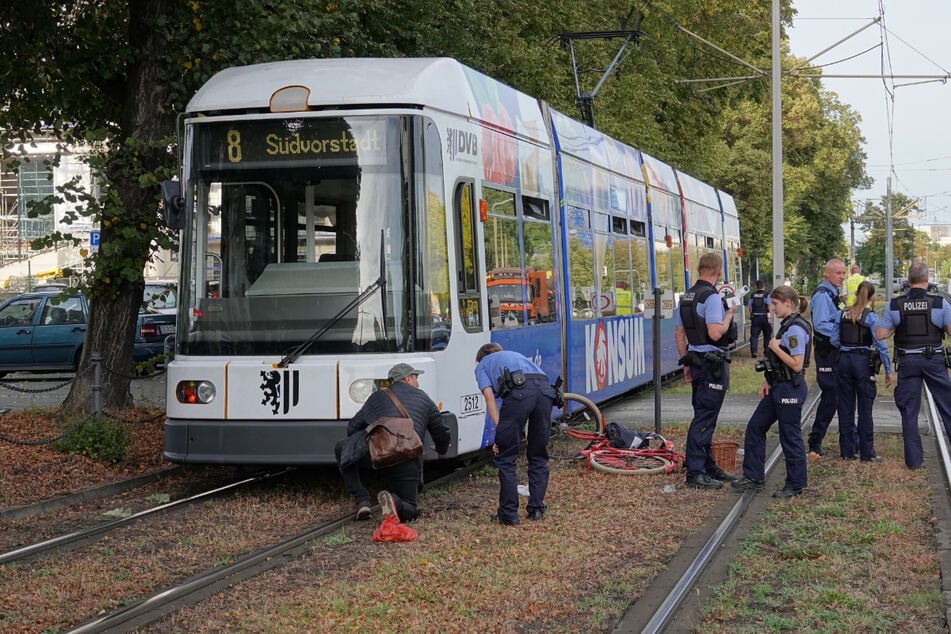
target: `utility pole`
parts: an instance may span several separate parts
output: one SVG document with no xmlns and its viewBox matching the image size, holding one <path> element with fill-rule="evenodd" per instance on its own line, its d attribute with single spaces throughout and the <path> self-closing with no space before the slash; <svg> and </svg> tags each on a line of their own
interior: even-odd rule
<svg viewBox="0 0 951 634">
<path fill-rule="evenodd" d="M 772 190 L 773 270 L 773 289 L 785 283 L 784 226 L 783 203 L 784 199 L 783 180 L 782 102 L 782 71 L 780 25 L 780 0 L 772 0 L 772 31 L 771 35 L 772 45 Z M 778 331 L 779 319 L 774 321 L 774 332 Z"/>
</svg>

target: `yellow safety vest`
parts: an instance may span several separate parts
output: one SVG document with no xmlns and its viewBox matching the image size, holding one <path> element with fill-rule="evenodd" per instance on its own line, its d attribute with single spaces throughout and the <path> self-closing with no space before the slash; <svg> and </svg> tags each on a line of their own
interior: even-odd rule
<svg viewBox="0 0 951 634">
<path fill-rule="evenodd" d="M 846 305 L 848 307 L 854 305 L 856 298 L 857 287 L 867 278 L 857 273 L 851 275 L 846 281 L 846 290 L 847 294 Z"/>
</svg>

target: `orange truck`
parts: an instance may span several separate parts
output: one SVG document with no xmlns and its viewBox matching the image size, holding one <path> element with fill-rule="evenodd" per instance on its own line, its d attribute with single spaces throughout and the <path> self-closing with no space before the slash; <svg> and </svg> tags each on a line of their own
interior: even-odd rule
<svg viewBox="0 0 951 634">
<path fill-rule="evenodd" d="M 500 268 L 491 270 L 487 276 L 487 288 L 492 318 L 500 320 L 497 326 L 515 325 L 513 321 L 522 322 L 525 309 L 527 309 L 529 323 L 551 321 L 554 317 L 554 293 L 549 272 L 532 269 L 526 271 L 524 282 L 519 268 Z"/>
</svg>

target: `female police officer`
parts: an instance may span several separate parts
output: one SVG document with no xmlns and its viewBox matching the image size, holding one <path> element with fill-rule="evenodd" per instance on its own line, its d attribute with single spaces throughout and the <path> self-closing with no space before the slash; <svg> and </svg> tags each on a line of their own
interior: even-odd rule
<svg viewBox="0 0 951 634">
<path fill-rule="evenodd" d="M 844 459 L 854 460 L 858 448 L 860 460 L 881 462 L 874 449 L 874 435 L 872 413 L 874 400 L 877 392 L 875 378 L 880 366 L 884 363 L 886 375 L 886 388 L 892 385 L 892 366 L 887 345 L 874 335 L 879 322 L 877 314 L 871 309 L 870 304 L 875 291 L 874 285 L 867 281 L 862 281 L 854 292 L 855 303 L 835 316 L 837 327 L 833 331 L 831 338 L 832 344 L 841 350 L 836 376 L 838 390 L 837 403 L 840 455 Z M 858 411 L 857 428 L 855 421 L 856 407 Z"/>
<path fill-rule="evenodd" d="M 779 436 L 786 462 L 787 473 L 784 488 L 773 493 L 774 498 L 788 498 L 800 495 L 807 484 L 806 453 L 801 428 L 801 410 L 808 391 L 803 371 L 808 367 L 811 329 L 808 323 L 797 311 L 804 309 L 795 290 L 788 286 L 779 286 L 772 291 L 770 308 L 782 322 L 775 338 L 770 340 L 765 360 L 756 366 L 766 372 L 766 379 L 760 391 L 760 400 L 746 428 L 743 477 L 730 485 L 737 490 L 762 489 L 765 482 L 766 433 L 775 421 L 779 420 Z"/>
</svg>

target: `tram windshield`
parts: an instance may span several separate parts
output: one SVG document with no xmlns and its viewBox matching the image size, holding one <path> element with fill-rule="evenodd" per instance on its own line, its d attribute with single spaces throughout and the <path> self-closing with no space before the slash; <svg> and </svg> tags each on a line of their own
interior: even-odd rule
<svg viewBox="0 0 951 634">
<path fill-rule="evenodd" d="M 192 123 L 186 137 L 189 148 L 186 196 L 190 218 L 182 243 L 181 265 L 189 279 L 182 296 L 179 350 L 188 355 L 281 355 L 322 329 L 328 329 L 305 354 L 331 354 L 438 349 L 445 346 L 448 331 L 443 324 L 450 316 L 445 213 L 439 135 L 432 123 L 421 116 L 355 116 L 349 117 L 248 119 Z M 382 277 L 385 284 L 357 302 L 358 296 Z"/>
</svg>

